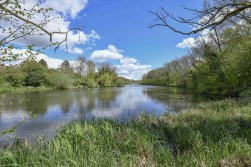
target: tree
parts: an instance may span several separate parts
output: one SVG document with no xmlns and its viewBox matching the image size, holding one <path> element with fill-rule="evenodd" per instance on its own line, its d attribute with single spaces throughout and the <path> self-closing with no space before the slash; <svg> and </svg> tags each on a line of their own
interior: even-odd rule
<svg viewBox="0 0 251 167">
<path fill-rule="evenodd" d="M 111 65 L 111 64 L 107 62 L 103 62 L 103 63 L 98 64 L 98 69 L 97 80 L 98 84 L 102 87 L 116 86 L 120 85 L 118 76 L 116 72 L 116 68 Z"/>
<path fill-rule="evenodd" d="M 31 56 L 35 56 L 42 50 L 46 48 L 51 46 L 55 46 L 55 51 L 61 44 L 65 43 L 67 49 L 67 43 L 68 33 L 73 30 L 81 30 L 78 28 L 74 28 L 64 32 L 59 30 L 60 31 L 56 31 L 50 32 L 45 27 L 48 23 L 57 18 L 51 18 L 49 12 L 54 9 L 48 8 L 42 8 L 37 4 L 30 8 L 26 9 L 25 4 L 28 2 L 25 0 L 0 0 L 0 19 L 1 23 L 0 30 L 1 35 L 0 38 L 0 61 L 8 61 L 20 59 L 24 59 L 24 57 Z M 25 46 L 21 46 L 27 51 L 20 53 L 18 53 L 14 50 L 20 47 L 13 42 L 32 36 L 44 36 L 44 35 L 49 37 L 50 44 L 46 46 L 43 46 L 34 50 L 34 45 L 30 44 Z M 53 41 L 54 34 L 59 34 L 64 35 L 64 39 L 61 41 Z M 39 17 L 39 23 L 37 17 Z"/>
<path fill-rule="evenodd" d="M 232 39 L 225 48 L 222 54 L 224 55 L 224 60 L 226 65 L 224 69 L 225 74 L 229 81 L 229 82 L 232 86 L 232 92 L 230 93 L 235 93 L 237 94 L 241 92 L 246 92 L 251 89 L 251 55 L 251 35 L 244 37 L 240 40 Z"/>
<path fill-rule="evenodd" d="M 113 80 L 112 76 L 107 73 L 103 73 L 105 74 L 101 74 L 98 78 L 97 81 L 100 86 L 103 87 L 111 87 L 112 86 L 112 82 Z"/>
<path fill-rule="evenodd" d="M 25 84 L 27 86 L 32 86 L 36 87 L 41 86 L 45 79 L 45 67 L 41 64 L 37 62 L 34 60 L 27 60 L 23 62 L 21 66 L 22 70 L 26 73 Z"/>
<path fill-rule="evenodd" d="M 195 34 L 201 31 L 208 29 L 212 30 L 226 23 L 230 23 L 234 25 L 241 24 L 250 24 L 251 22 L 250 14 L 251 4 L 250 0 L 205 0 L 203 3 L 203 7 L 201 10 L 185 8 L 184 9 L 194 14 L 193 18 L 176 17 L 174 16 L 163 8 L 161 8 L 159 12 L 150 11 L 156 18 L 154 22 L 149 26 L 150 28 L 160 26 L 166 27 L 177 33 L 186 35 Z M 169 20 L 172 20 L 181 24 L 188 25 L 193 28 L 191 31 L 185 32 L 174 27 Z"/>
<path fill-rule="evenodd" d="M 26 73 L 21 70 L 17 67 L 13 66 L 15 67 L 8 67 L 7 71 L 6 69 L 6 74 L 4 76 L 5 80 L 9 82 L 12 86 L 17 87 L 23 86 L 25 84 L 25 80 L 27 76 L 26 77 Z"/>
<path fill-rule="evenodd" d="M 95 74 L 95 70 L 96 66 L 93 61 L 89 60 L 88 62 L 87 60 L 87 75 L 90 76 L 94 75 Z"/>
<path fill-rule="evenodd" d="M 109 62 L 105 62 L 98 64 L 98 73 L 101 74 L 108 73 L 109 74 L 116 75 L 116 68 L 112 66 Z"/>
<path fill-rule="evenodd" d="M 68 60 L 64 60 L 61 64 L 59 70 L 64 73 L 68 73 L 72 71 L 70 65 L 69 61 Z"/>
<path fill-rule="evenodd" d="M 78 64 L 76 68 L 77 70 L 80 75 L 84 75 L 85 73 L 86 65 L 86 61 L 85 57 L 81 56 L 83 57 L 80 56 L 77 58 Z"/>
<path fill-rule="evenodd" d="M 47 62 L 43 59 L 42 59 L 38 62 L 41 64 L 45 67 L 47 68 L 48 67 Z"/>
</svg>

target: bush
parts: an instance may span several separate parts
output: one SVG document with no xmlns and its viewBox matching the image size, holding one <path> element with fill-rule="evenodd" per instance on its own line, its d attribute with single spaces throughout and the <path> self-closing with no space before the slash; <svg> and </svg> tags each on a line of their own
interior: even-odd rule
<svg viewBox="0 0 251 167">
<path fill-rule="evenodd" d="M 97 87 L 97 83 L 92 79 L 88 78 L 86 80 L 85 78 L 84 85 L 85 85 L 89 88 L 93 88 Z"/>
<path fill-rule="evenodd" d="M 111 87 L 112 85 L 112 80 L 111 76 L 107 73 L 100 75 L 97 79 L 98 84 L 102 87 Z"/>
<path fill-rule="evenodd" d="M 25 80 L 27 75 L 24 72 L 17 68 L 9 68 L 5 77 L 6 81 L 8 81 L 12 86 L 17 87 L 23 86 L 25 84 Z"/>
<path fill-rule="evenodd" d="M 25 82 L 26 86 L 32 86 L 37 87 L 41 85 L 44 81 L 45 76 L 45 67 L 41 64 L 33 60 L 29 61 L 25 61 L 21 66 L 22 69 L 27 75 L 25 79 Z"/>
<path fill-rule="evenodd" d="M 29 72 L 25 80 L 26 85 L 28 86 L 32 86 L 37 87 L 41 85 L 43 83 L 44 79 L 41 74 L 41 73 L 37 71 L 32 71 L 34 72 Z"/>
<path fill-rule="evenodd" d="M 46 76 L 46 78 L 47 84 L 51 86 L 55 89 L 64 89 L 68 88 L 70 84 L 70 80 L 68 76 L 62 73 L 56 72 L 52 73 L 51 73 Z"/>
</svg>

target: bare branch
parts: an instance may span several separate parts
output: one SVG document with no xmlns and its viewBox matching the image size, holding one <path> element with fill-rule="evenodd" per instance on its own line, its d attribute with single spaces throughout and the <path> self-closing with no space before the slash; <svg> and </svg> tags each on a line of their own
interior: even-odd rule
<svg viewBox="0 0 251 167">
<path fill-rule="evenodd" d="M 206 29 L 213 29 L 234 17 L 240 17 L 238 18 L 248 21 L 246 22 L 250 22 L 250 14 L 246 13 L 247 9 L 251 9 L 251 2 L 248 0 L 219 0 L 221 1 L 217 1 L 212 5 L 211 6 L 210 1 L 205 1 L 203 7 L 205 7 L 201 10 L 185 8 L 184 9 L 188 11 L 193 12 L 195 16 L 192 18 L 188 19 L 181 17 L 175 17 L 171 14 L 167 12 L 164 8 L 161 8 L 159 12 L 148 11 L 151 13 L 156 16 L 156 18 L 153 23 L 149 25 L 149 28 L 157 27 L 161 26 L 166 27 L 177 33 L 183 34 L 184 35 L 188 35 L 195 34 Z M 186 32 L 180 30 L 176 28 L 169 23 L 168 19 L 174 20 L 175 21 L 181 24 L 185 24 L 193 27 L 193 30 Z"/>
</svg>

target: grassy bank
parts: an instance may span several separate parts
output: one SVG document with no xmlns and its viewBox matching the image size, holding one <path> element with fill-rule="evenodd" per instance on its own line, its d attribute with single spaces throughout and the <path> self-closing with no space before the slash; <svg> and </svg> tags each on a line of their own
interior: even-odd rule
<svg viewBox="0 0 251 167">
<path fill-rule="evenodd" d="M 5 148 L 0 151 L 0 165 L 15 166 L 251 166 L 251 104 L 239 104 L 234 101 L 220 101 L 202 104 L 196 108 L 186 111 L 182 114 L 178 115 L 165 115 L 160 118 L 145 116 L 131 120 L 127 122 L 120 123 L 109 120 L 76 121 L 71 123 L 58 133 L 57 137 L 46 144 L 40 139 L 36 145 L 23 144 L 13 147 Z"/>
<path fill-rule="evenodd" d="M 23 93 L 31 92 L 40 91 L 46 91 L 59 90 L 52 87 L 43 86 L 35 87 L 30 86 L 26 87 L 20 87 L 4 86 L 0 86 L 0 94 L 13 93 L 13 94 L 18 93 L 16 94 Z M 89 87 L 79 86 L 70 86 L 68 87 L 60 90 L 70 89 L 83 88 L 87 88 Z"/>
<path fill-rule="evenodd" d="M 27 92 L 40 91 L 44 91 L 53 90 L 53 88 L 49 87 L 42 86 L 38 87 L 19 87 L 5 86 L 1 86 L 0 89 L 0 94 L 11 93 L 22 93 Z"/>
</svg>

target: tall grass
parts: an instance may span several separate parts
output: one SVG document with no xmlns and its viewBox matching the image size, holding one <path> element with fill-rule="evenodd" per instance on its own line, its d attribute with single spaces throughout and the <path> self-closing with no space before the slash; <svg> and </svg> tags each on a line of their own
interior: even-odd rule
<svg viewBox="0 0 251 167">
<path fill-rule="evenodd" d="M 63 130 L 59 131 L 57 136 L 46 144 L 43 139 L 39 139 L 35 145 L 24 143 L 6 148 L 2 148 L 0 152 L 0 165 L 5 166 L 251 166 L 251 105 L 241 105 L 234 101 L 221 101 L 202 104 L 196 108 L 186 111 L 182 114 L 178 115 L 171 115 L 167 114 L 159 118 L 144 115 L 126 122 L 118 122 L 110 120 L 83 120 L 75 121 L 66 126 Z"/>
</svg>

